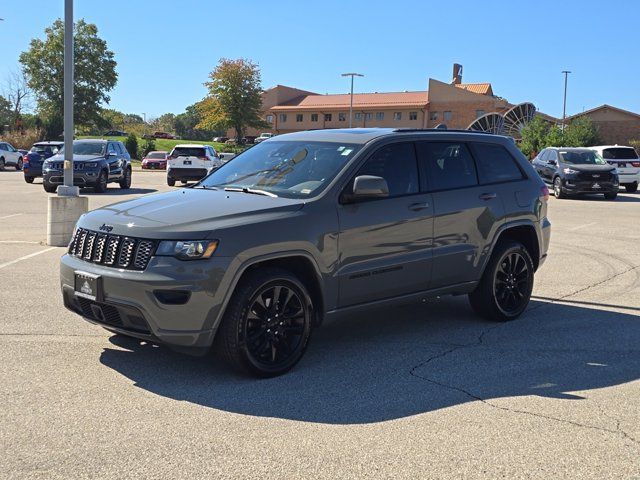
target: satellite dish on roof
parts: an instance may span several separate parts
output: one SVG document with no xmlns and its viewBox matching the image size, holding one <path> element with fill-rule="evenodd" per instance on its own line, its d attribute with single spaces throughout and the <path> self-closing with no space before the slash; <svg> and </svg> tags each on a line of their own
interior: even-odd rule
<svg viewBox="0 0 640 480">
<path fill-rule="evenodd" d="M 504 124 L 504 117 L 500 114 L 496 112 L 491 112 L 479 117 L 468 126 L 467 130 L 477 131 L 490 133 L 499 135 L 503 134 Z"/>
<path fill-rule="evenodd" d="M 532 103 L 526 102 L 514 106 L 504 114 L 504 134 L 517 138 L 521 138 L 521 131 L 524 126 L 534 119 L 536 111 L 535 107 Z"/>
<path fill-rule="evenodd" d="M 435 129 L 443 130 L 447 130 L 447 125 L 445 123 L 441 123 L 437 125 L 436 124 Z"/>
</svg>

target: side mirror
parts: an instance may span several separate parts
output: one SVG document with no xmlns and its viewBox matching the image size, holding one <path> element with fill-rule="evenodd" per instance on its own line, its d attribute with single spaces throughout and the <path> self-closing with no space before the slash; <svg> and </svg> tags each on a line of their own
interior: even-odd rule
<svg viewBox="0 0 640 480">
<path fill-rule="evenodd" d="M 114 152 L 109 152 L 108 155 L 109 157 L 113 157 L 118 155 Z"/>
<path fill-rule="evenodd" d="M 344 199 L 348 202 L 355 202 L 368 199 L 384 198 L 389 196 L 388 184 L 384 178 L 376 176 L 363 175 L 355 178 L 353 185 L 353 193 L 349 195 Z"/>
</svg>

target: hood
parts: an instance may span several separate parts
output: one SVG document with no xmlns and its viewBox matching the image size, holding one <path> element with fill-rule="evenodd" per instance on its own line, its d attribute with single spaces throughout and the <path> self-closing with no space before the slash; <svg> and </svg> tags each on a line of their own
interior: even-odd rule
<svg viewBox="0 0 640 480">
<path fill-rule="evenodd" d="M 615 166 L 609 165 L 610 164 L 604 165 L 594 165 L 578 164 L 574 164 L 562 163 L 563 168 L 570 168 L 577 171 L 590 172 L 609 172 L 615 170 Z"/>
<path fill-rule="evenodd" d="M 101 160 L 105 158 L 104 156 L 96 155 L 82 155 L 74 154 L 73 159 L 74 162 L 82 162 L 96 160 Z M 64 154 L 57 154 L 52 156 L 47 159 L 53 162 L 58 161 L 64 161 Z"/>
<path fill-rule="evenodd" d="M 97 231 L 104 225 L 102 231 L 106 231 L 110 226 L 112 234 L 154 239 L 203 239 L 215 236 L 216 230 L 240 224 L 274 219 L 302 209 L 305 200 L 273 197 L 237 192 L 226 192 L 222 190 L 210 190 L 186 188 L 170 192 L 149 195 L 99 208 L 82 216 L 78 223 L 79 227 Z"/>
</svg>

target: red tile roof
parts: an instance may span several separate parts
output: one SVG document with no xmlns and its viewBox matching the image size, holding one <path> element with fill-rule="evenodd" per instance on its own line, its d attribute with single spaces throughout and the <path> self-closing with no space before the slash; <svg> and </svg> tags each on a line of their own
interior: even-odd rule
<svg viewBox="0 0 640 480">
<path fill-rule="evenodd" d="M 490 95 L 492 94 L 492 88 L 490 83 L 470 83 L 464 84 L 456 84 L 455 86 L 477 94 Z"/>
<path fill-rule="evenodd" d="M 353 98 L 353 104 L 354 108 L 379 108 L 412 107 L 425 108 L 428 102 L 428 91 L 414 91 L 412 92 L 365 93 L 354 93 Z M 312 110 L 325 109 L 348 108 L 350 104 L 350 94 L 331 94 L 329 95 L 309 95 L 301 97 L 277 106 L 272 107 L 271 110 L 287 110 L 293 108 L 296 110 L 302 110 L 307 109 Z"/>
</svg>

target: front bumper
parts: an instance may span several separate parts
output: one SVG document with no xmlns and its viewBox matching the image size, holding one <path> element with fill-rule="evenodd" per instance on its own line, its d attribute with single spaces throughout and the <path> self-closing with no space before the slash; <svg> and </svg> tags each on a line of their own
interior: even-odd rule
<svg viewBox="0 0 640 480">
<path fill-rule="evenodd" d="M 224 300 L 230 281 L 228 275 L 231 259 L 227 257 L 217 257 L 206 260 L 185 262 L 169 257 L 152 257 L 145 271 L 132 271 L 112 268 L 90 263 L 73 256 L 66 254 L 61 259 L 60 279 L 65 307 L 82 316 L 87 320 L 110 330 L 176 347 L 183 347 L 207 349 L 211 345 Z M 75 275 L 77 271 L 100 275 L 103 295 L 99 302 L 77 296 L 74 290 Z M 158 299 L 167 291 L 188 293 L 186 302 L 179 304 L 165 303 Z"/>
<path fill-rule="evenodd" d="M 610 181 L 604 182 L 599 182 L 579 180 L 567 178 L 563 180 L 562 183 L 563 190 L 567 193 L 577 194 L 590 193 L 608 193 L 617 192 L 619 189 L 619 183 L 615 183 Z"/>
<path fill-rule="evenodd" d="M 74 170 L 73 180 L 73 184 L 77 186 L 92 186 L 96 184 L 100 173 L 100 168 L 97 167 L 94 169 Z M 43 176 L 43 181 L 47 183 L 56 185 L 64 183 L 64 175 L 62 170 L 44 169 Z"/>
</svg>

